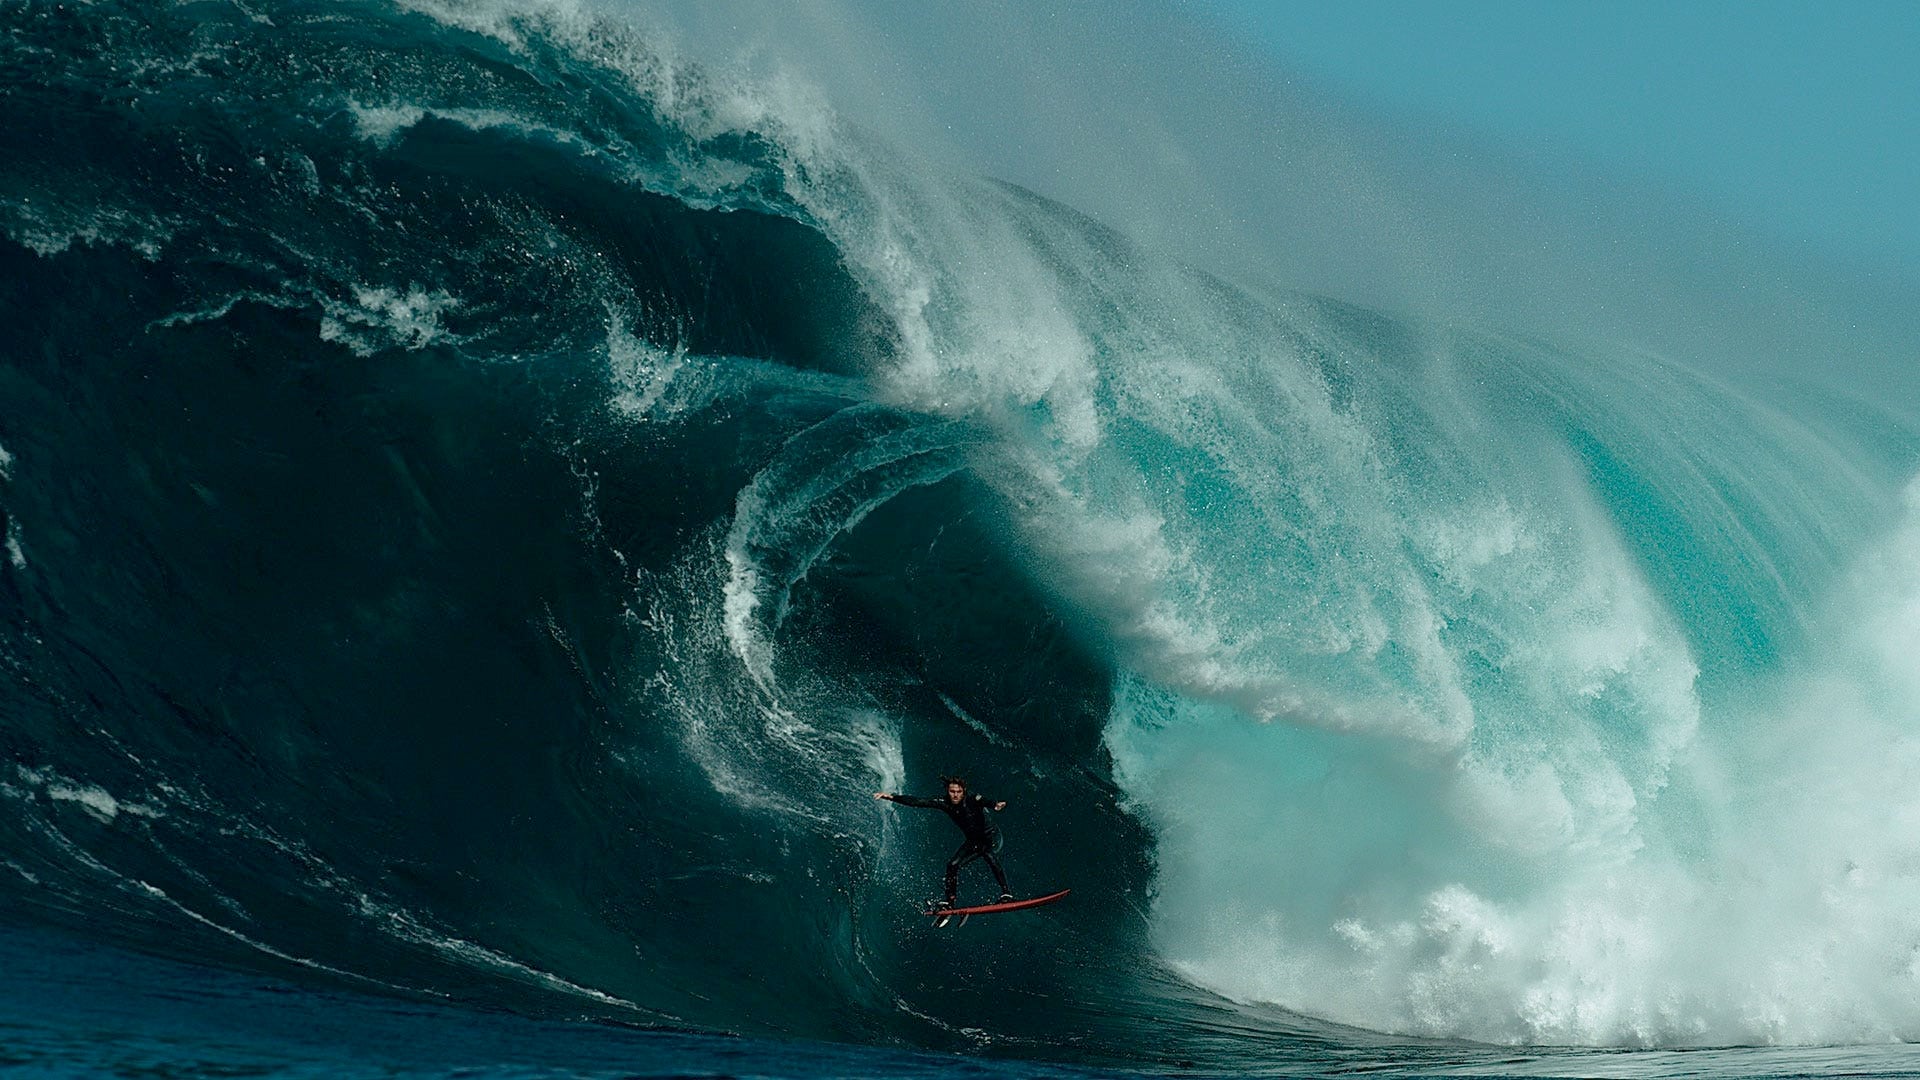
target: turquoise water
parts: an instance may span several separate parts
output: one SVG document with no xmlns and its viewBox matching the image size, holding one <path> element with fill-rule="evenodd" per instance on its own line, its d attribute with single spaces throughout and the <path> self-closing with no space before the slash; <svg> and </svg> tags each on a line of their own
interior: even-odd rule
<svg viewBox="0 0 1920 1080">
<path fill-rule="evenodd" d="M 555 6 L 105 4 L 0 8 L 0 307 L 0 868 L 28 1065 L 102 1070 L 125 1048 L 168 1070 L 238 1042 L 262 1069 L 521 1069 L 790 1074 L 1194 1069 L 1209 1075 L 1414 1070 L 1787 1073 L 1899 1068 L 1920 1007 L 1920 559 L 1920 425 L 1892 357 L 1860 353 L 1803 372 L 1599 340 L 1580 319 L 1547 336 L 1472 319 L 1376 310 L 1175 258 L 1032 190 L 951 167 L 850 120 L 798 74 L 702 66 L 653 22 Z M 954 770 L 1008 805 L 1006 862 L 1019 893 L 1074 889 L 1066 903 L 941 934 L 918 914 L 952 839 L 943 820 L 874 803 L 873 790 L 926 792 Z M 379 1036 L 345 1059 L 307 1035 L 350 1016 Z M 470 1060 L 476 1024 L 507 1032 Z M 64 956 L 91 975 L 60 996 Z M 235 1028 L 270 999 L 282 1020 Z"/>
</svg>

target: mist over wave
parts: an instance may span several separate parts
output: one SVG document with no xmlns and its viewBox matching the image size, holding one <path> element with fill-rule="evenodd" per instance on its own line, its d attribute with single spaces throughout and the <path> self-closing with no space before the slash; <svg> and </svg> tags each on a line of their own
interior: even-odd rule
<svg viewBox="0 0 1920 1080">
<path fill-rule="evenodd" d="M 1169 197 L 1125 198 L 921 144 L 810 66 L 866 25 L 864 7 L 821 37 L 758 55 L 717 33 L 717 15 L 585 7 L 412 2 L 276 6 L 26 4 L 0 12 L 9 125 L 0 133 L 0 886 L 10 903 L 112 942 L 546 1014 L 1045 1056 L 1257 1060 L 1263 1047 L 1309 1040 L 1363 1046 L 1362 1031 L 1531 1043 L 1669 1044 L 1880 1041 L 1913 1036 L 1920 1001 L 1920 498 L 1910 400 L 1872 382 L 1900 359 L 1855 338 L 1832 375 L 1783 379 L 1779 357 L 1749 364 L 1606 336 L 1600 322 L 1547 331 L 1549 288 L 1509 325 L 1488 317 L 1484 295 L 1436 313 L 1431 290 L 1414 315 L 1278 286 L 1257 271 L 1285 224 L 1215 262 L 1180 239 L 1122 231 L 1059 199 L 1086 191 L 1116 221 Z M 1062 914 L 929 934 L 912 904 L 934 888 L 945 823 L 875 807 L 873 790 L 918 789 L 956 768 L 1010 804 L 1008 864 L 1021 891 L 1071 886 Z"/>
</svg>

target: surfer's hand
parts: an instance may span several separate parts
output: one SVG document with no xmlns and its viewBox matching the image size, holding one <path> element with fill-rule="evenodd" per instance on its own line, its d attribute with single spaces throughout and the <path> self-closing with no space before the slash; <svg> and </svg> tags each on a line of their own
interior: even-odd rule
<svg viewBox="0 0 1920 1080">
<path fill-rule="evenodd" d="M 877 800 L 889 800 L 891 796 L 889 794 L 882 792 L 876 792 L 873 797 Z"/>
<path fill-rule="evenodd" d="M 993 805 L 993 809 L 996 811 L 1001 811 L 1005 809 L 1007 805 L 1006 801 L 1002 800 Z"/>
</svg>

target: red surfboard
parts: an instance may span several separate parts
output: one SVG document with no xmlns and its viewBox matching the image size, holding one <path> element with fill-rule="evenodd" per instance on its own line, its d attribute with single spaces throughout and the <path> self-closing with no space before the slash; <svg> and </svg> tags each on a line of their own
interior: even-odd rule
<svg viewBox="0 0 1920 1080">
<path fill-rule="evenodd" d="M 1034 898 L 979 906 L 929 909 L 923 913 L 935 917 L 947 917 L 1013 911 L 1036 907 L 1056 902 L 1070 893 L 1072 889 L 1064 889 L 1052 894 Z"/>
</svg>

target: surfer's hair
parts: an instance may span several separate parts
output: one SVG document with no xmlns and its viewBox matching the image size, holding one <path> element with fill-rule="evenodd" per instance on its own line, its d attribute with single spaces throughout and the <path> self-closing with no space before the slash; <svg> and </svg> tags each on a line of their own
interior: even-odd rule
<svg viewBox="0 0 1920 1080">
<path fill-rule="evenodd" d="M 957 785 L 964 789 L 968 787 L 966 780 L 962 777 L 955 775 L 944 775 L 940 778 L 943 787 L 946 786 Z"/>
</svg>

